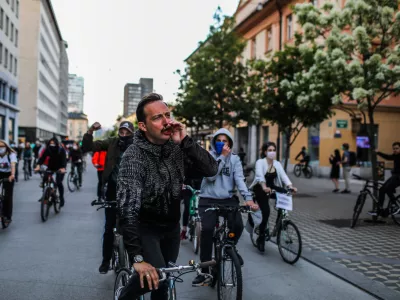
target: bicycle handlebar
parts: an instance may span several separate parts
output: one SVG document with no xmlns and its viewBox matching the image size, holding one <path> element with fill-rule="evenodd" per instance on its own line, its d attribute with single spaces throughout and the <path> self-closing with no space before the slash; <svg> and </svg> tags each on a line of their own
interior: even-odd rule
<svg viewBox="0 0 400 300">
<path fill-rule="evenodd" d="M 116 206 L 117 202 L 115 201 L 104 201 L 94 200 L 91 202 L 91 206 L 100 205 L 100 207 L 96 209 L 98 210 L 97 211 L 103 208 L 114 208 Z"/>
<path fill-rule="evenodd" d="M 289 188 L 286 193 L 282 193 L 288 195 L 292 195 L 294 191 L 294 189 L 290 188 Z M 271 190 L 270 194 L 269 192 L 268 195 L 273 194 L 280 193 L 275 190 Z"/>
<path fill-rule="evenodd" d="M 166 280 L 167 278 L 167 274 L 176 272 L 189 271 L 196 271 L 203 268 L 211 267 L 216 265 L 216 261 L 214 260 L 209 261 L 205 262 L 197 263 L 196 264 L 194 260 L 189 260 L 189 265 L 185 266 L 177 265 L 173 263 L 170 262 L 169 265 L 173 267 L 164 268 L 160 268 L 156 270 L 159 272 L 160 278 L 159 282 Z"/>
<path fill-rule="evenodd" d="M 210 211 L 214 211 L 231 212 L 237 212 L 246 213 L 251 212 L 251 210 L 249 206 L 228 206 L 214 205 L 211 207 L 206 209 L 205 212 Z"/>
</svg>

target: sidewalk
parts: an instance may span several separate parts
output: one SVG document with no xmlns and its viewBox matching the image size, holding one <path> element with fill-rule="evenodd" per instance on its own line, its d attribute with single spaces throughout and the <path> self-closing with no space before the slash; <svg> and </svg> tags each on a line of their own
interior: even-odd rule
<svg viewBox="0 0 400 300">
<path fill-rule="evenodd" d="M 291 218 L 298 226 L 302 235 L 303 245 L 303 257 L 332 273 L 356 285 L 381 299 L 400 299 L 400 227 L 388 219 L 387 223 L 375 225 L 368 223 L 362 222 L 354 229 L 350 229 L 350 222 L 355 202 L 359 191 L 362 187 L 363 182 L 354 180 L 351 184 L 351 194 L 332 193 L 333 183 L 327 179 L 314 178 L 310 179 L 300 178 L 295 178 L 289 174 L 294 186 L 298 188 L 299 193 L 294 199 L 294 210 L 291 214 Z M 368 199 L 360 218 L 367 219 L 366 211 L 370 210 L 373 204 Z M 272 210 L 270 221 L 275 222 L 275 210 Z"/>
</svg>

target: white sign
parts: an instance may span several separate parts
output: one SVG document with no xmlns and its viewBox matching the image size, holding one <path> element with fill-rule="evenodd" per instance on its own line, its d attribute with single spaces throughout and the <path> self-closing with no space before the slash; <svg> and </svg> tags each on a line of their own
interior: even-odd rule
<svg viewBox="0 0 400 300">
<path fill-rule="evenodd" d="M 292 196 L 290 195 L 280 193 L 276 193 L 277 200 L 276 207 L 290 211 L 294 210 L 293 209 L 293 205 Z"/>
</svg>

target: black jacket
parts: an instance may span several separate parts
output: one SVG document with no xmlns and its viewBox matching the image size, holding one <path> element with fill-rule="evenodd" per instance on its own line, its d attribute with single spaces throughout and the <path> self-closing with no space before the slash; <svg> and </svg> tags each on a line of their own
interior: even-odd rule
<svg viewBox="0 0 400 300">
<path fill-rule="evenodd" d="M 396 175 L 400 175 L 400 154 L 394 155 L 396 154 L 390 154 L 392 155 L 381 153 L 383 152 L 377 152 L 377 156 L 378 155 L 387 160 L 394 161 L 394 167 L 392 171 L 393 174 Z"/>
<path fill-rule="evenodd" d="M 66 168 L 67 163 L 66 154 L 65 150 L 62 147 L 58 146 L 54 147 L 54 151 L 49 149 L 51 147 L 47 146 L 43 154 L 38 161 L 37 164 L 42 165 L 48 156 L 49 157 L 50 157 L 48 165 L 48 169 L 55 172 L 62 168 Z"/>
<path fill-rule="evenodd" d="M 125 152 L 121 162 L 117 185 L 117 207 L 125 245 L 130 256 L 142 254 L 140 240 L 139 223 L 151 224 L 155 226 L 166 227 L 174 227 L 178 225 L 180 220 L 180 212 L 181 192 L 185 174 L 185 162 L 191 164 L 189 177 L 193 178 L 197 174 L 207 177 L 214 176 L 218 170 L 217 163 L 211 155 L 188 136 L 178 146 L 171 141 L 163 145 L 156 145 L 149 142 L 140 131 L 135 133 L 133 143 Z"/>
<path fill-rule="evenodd" d="M 93 135 L 87 133 L 83 136 L 82 145 L 82 149 L 84 153 L 91 151 L 95 152 L 100 151 L 105 151 L 107 152 L 105 164 L 103 174 L 103 183 L 107 181 L 112 171 L 119 159 L 121 153 L 119 143 L 119 137 L 110 138 L 105 140 L 101 140 L 93 141 Z"/>
<path fill-rule="evenodd" d="M 82 163 L 83 155 L 81 149 L 77 149 L 77 150 L 71 148 L 70 153 L 71 162 L 74 163 L 75 163 L 79 160 L 81 160 Z"/>
</svg>

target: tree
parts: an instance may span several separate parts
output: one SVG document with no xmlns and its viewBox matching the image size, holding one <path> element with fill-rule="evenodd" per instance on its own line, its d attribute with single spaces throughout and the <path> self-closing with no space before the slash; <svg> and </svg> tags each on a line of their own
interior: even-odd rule
<svg viewBox="0 0 400 300">
<path fill-rule="evenodd" d="M 374 112 L 383 101 L 390 96 L 397 96 L 400 92 L 400 21 L 399 0 L 348 0 L 342 10 L 336 7 L 331 3 L 326 3 L 320 10 L 309 4 L 296 5 L 295 12 L 304 31 L 304 45 L 319 45 L 319 49 L 315 55 L 315 65 L 306 73 L 313 83 L 335 91 L 335 97 L 326 99 L 329 105 L 341 108 L 354 115 L 355 111 L 343 105 L 347 103 L 354 104 L 362 115 L 362 123 L 366 128 L 372 150 L 376 148 L 375 137 L 375 127 Z M 377 155 L 372 151 L 371 158 L 373 173 L 373 179 L 377 181 Z"/>
<path fill-rule="evenodd" d="M 252 121 L 248 114 L 249 108 L 244 97 L 246 86 L 247 67 L 240 60 L 245 47 L 245 41 L 241 38 L 233 31 L 234 19 L 228 17 L 222 18 L 220 8 L 214 17 L 216 24 L 210 27 L 210 31 L 207 40 L 199 45 L 198 49 L 187 61 L 187 66 L 184 72 L 177 70 L 177 74 L 181 76 L 180 85 L 174 114 L 179 117 L 189 126 L 194 126 L 198 128 L 202 128 L 207 125 L 212 128 L 216 127 L 222 127 L 226 124 L 236 125 L 241 120 Z"/>
<path fill-rule="evenodd" d="M 307 127 L 320 123 L 331 115 L 330 106 L 326 104 L 325 98 L 334 96 L 329 91 L 312 84 L 306 72 L 314 65 L 314 55 L 317 49 L 316 47 L 307 47 L 299 45 L 302 39 L 300 34 L 296 34 L 294 45 L 285 45 L 284 50 L 276 52 L 269 60 L 256 60 L 251 62 L 251 67 L 253 71 L 250 73 L 248 82 L 249 86 L 248 90 L 253 99 L 260 99 L 253 102 L 259 112 L 260 118 L 269 121 L 273 124 L 277 124 L 285 134 L 287 148 L 285 150 L 286 158 L 284 168 L 286 170 L 291 146 L 295 141 L 303 127 Z"/>
</svg>

